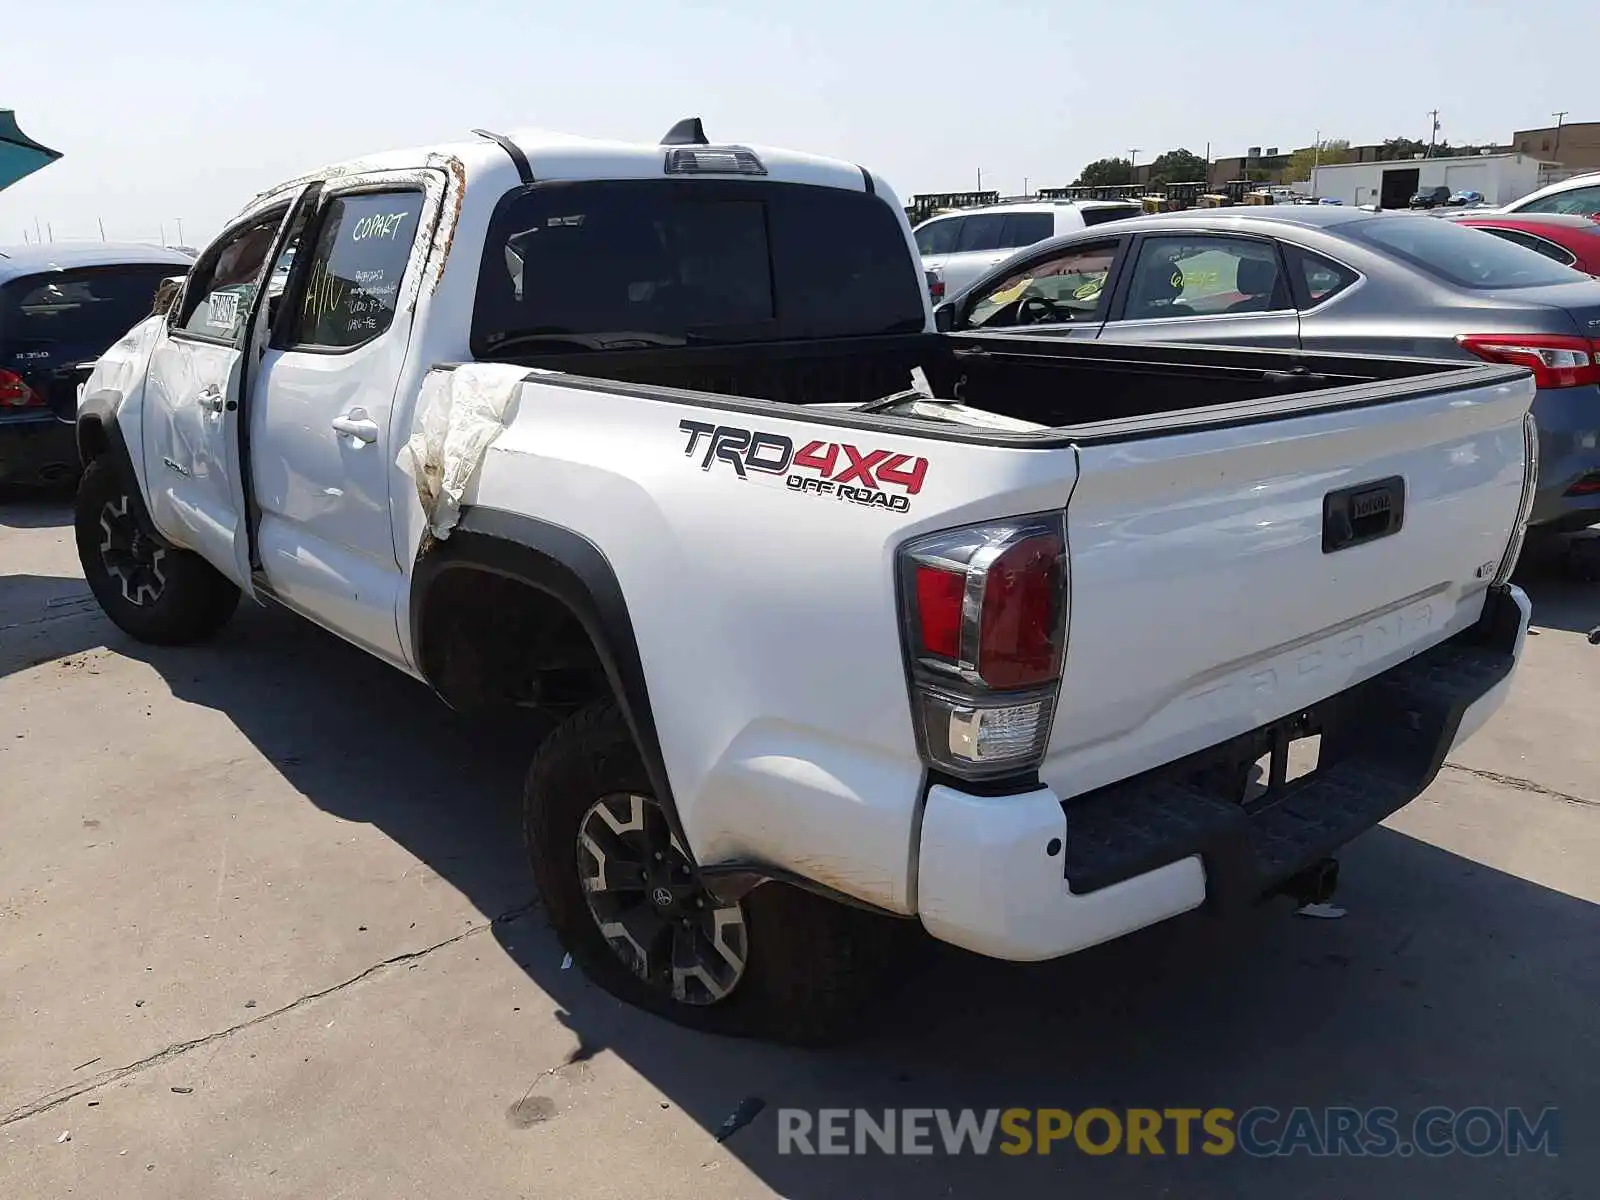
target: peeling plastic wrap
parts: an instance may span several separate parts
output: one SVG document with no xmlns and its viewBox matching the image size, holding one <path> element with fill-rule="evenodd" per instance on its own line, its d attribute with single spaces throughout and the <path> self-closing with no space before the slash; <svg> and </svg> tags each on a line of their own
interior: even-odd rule
<svg viewBox="0 0 1600 1200">
<path fill-rule="evenodd" d="M 476 363 L 462 365 L 451 371 L 434 371 L 425 378 L 418 404 L 419 415 L 416 430 L 401 452 L 398 463 L 414 480 L 431 535 L 445 540 L 459 519 L 463 499 L 492 442 L 515 415 L 515 399 L 529 369 L 506 364 Z"/>
</svg>

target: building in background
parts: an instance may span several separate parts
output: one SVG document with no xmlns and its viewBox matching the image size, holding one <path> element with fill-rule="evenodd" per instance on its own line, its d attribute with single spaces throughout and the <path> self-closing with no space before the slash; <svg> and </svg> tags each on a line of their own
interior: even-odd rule
<svg viewBox="0 0 1600 1200">
<path fill-rule="evenodd" d="M 1453 192 L 1477 191 L 1489 205 L 1505 205 L 1543 186 L 1555 165 L 1530 154 L 1505 153 L 1383 161 L 1354 161 L 1316 167 L 1308 190 L 1315 196 L 1337 200 L 1347 205 L 1379 204 L 1384 208 L 1405 208 L 1415 193 L 1442 186 Z"/>
<path fill-rule="evenodd" d="M 1600 122 L 1577 122 L 1550 127 L 1517 131 L 1513 133 L 1510 150 L 1558 163 L 1570 173 L 1600 170 Z"/>
</svg>

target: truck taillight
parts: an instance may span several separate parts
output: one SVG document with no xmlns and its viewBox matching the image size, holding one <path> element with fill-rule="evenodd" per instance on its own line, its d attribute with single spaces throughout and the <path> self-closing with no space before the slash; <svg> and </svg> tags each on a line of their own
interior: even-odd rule
<svg viewBox="0 0 1600 1200">
<path fill-rule="evenodd" d="M 29 387 L 22 377 L 11 371 L 0 368 L 0 408 L 21 408 L 43 405 L 43 398 Z"/>
<path fill-rule="evenodd" d="M 900 550 L 899 568 L 913 711 L 921 749 L 930 764 L 962 777 L 976 779 L 1015 773 L 1038 765 L 1047 744 L 1061 671 L 1068 620 L 1068 562 L 1064 513 L 1052 513 L 943 531 L 913 540 Z"/>
<path fill-rule="evenodd" d="M 1516 521 L 1493 582 L 1497 586 L 1508 582 L 1520 557 L 1532 511 L 1538 482 L 1539 462 L 1538 429 L 1533 413 L 1529 411 L 1523 418 L 1525 465 L 1524 479 Z"/>
<path fill-rule="evenodd" d="M 1537 388 L 1556 389 L 1600 383 L 1600 346 L 1589 339 L 1575 336 L 1547 334 L 1464 334 L 1457 337 L 1457 344 L 1484 360 L 1526 366 L 1532 370 Z"/>
</svg>

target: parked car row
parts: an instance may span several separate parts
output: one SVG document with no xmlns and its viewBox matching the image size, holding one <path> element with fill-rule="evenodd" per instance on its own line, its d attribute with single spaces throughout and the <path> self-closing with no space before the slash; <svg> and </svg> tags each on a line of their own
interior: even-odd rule
<svg viewBox="0 0 1600 1200">
<path fill-rule="evenodd" d="M 1600 258 L 1600 228 L 1548 228 L 1550 251 L 1535 254 L 1525 241 L 1538 218 L 1506 218 L 1482 231 L 1461 224 L 1337 207 L 1275 206 L 1146 216 L 1093 227 L 1036 245 L 995 267 L 936 310 L 938 328 L 953 332 L 1008 329 L 1075 339 L 1199 343 L 1389 356 L 1474 359 L 1525 365 L 1535 374 L 1541 463 L 1533 523 L 1557 531 L 1600 523 L 1600 284 L 1574 267 Z M 1570 264 L 1558 260 L 1559 236 L 1579 247 Z"/>
<path fill-rule="evenodd" d="M 78 476 L 79 464 L 73 435 L 78 385 L 88 377 L 96 359 L 134 324 L 151 312 L 162 281 L 187 271 L 193 260 L 186 254 L 154 246 L 94 243 L 78 246 L 58 244 L 0 247 L 0 485 L 62 484 Z"/>
</svg>

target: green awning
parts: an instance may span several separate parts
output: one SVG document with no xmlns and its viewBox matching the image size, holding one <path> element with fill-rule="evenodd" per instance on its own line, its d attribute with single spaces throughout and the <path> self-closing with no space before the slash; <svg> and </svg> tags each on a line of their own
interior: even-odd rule
<svg viewBox="0 0 1600 1200">
<path fill-rule="evenodd" d="M 19 180 L 49 164 L 62 156 L 60 152 L 41 145 L 22 133 L 17 124 L 12 110 L 0 110 L 0 190 L 3 190 Z"/>
</svg>

